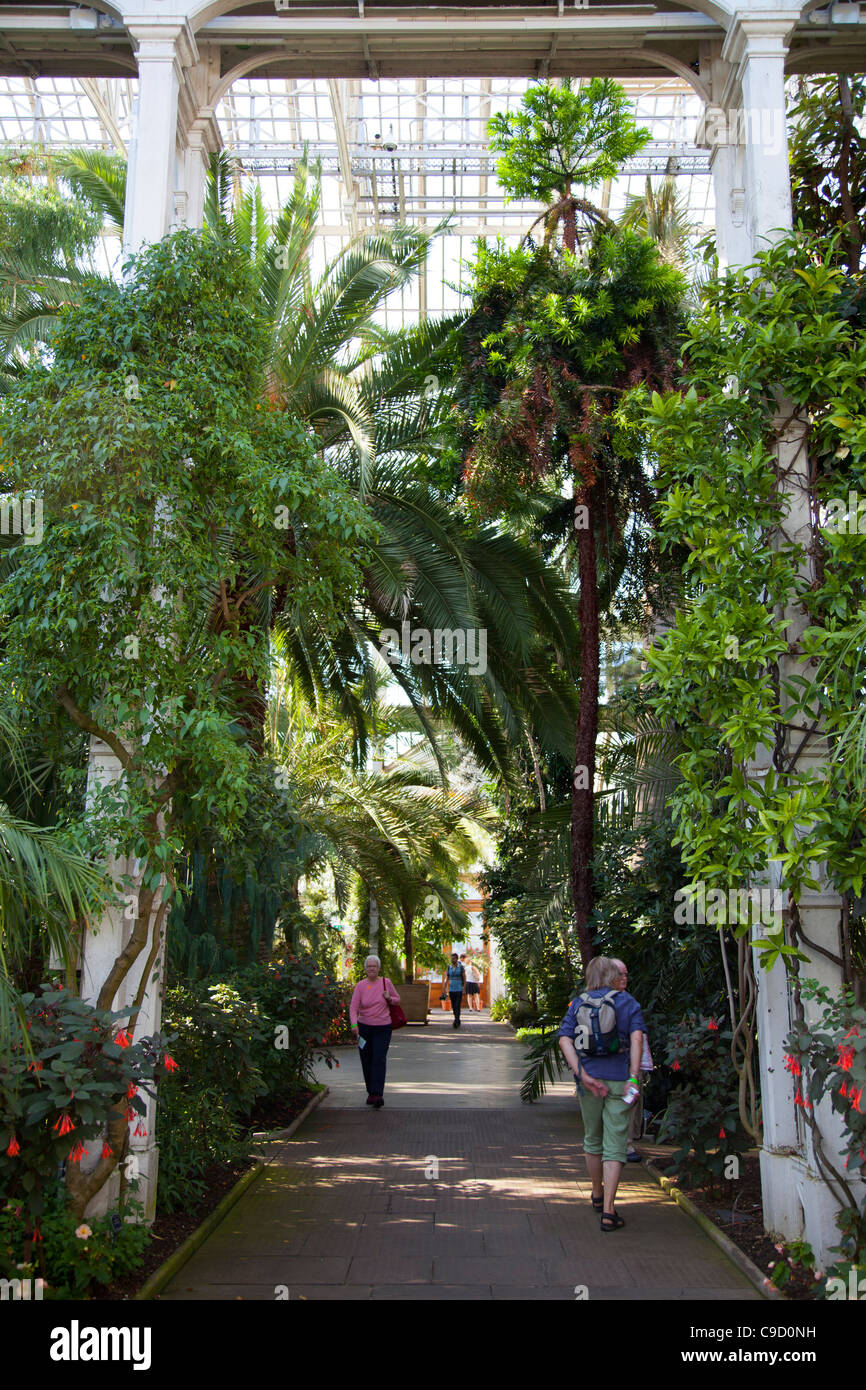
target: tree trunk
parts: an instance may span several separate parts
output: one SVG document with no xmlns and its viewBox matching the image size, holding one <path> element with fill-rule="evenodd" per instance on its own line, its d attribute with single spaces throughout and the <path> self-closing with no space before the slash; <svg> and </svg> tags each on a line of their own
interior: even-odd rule
<svg viewBox="0 0 866 1390">
<path fill-rule="evenodd" d="M 843 74 L 838 77 L 838 90 L 840 106 L 842 113 L 842 146 L 836 170 L 839 183 L 841 207 L 845 218 L 845 236 L 849 274 L 854 275 L 859 269 L 862 247 L 862 235 L 850 190 L 850 160 L 852 137 L 855 132 L 853 109 L 849 78 Z"/>
<path fill-rule="evenodd" d="M 404 979 L 406 983 L 414 982 L 414 953 L 413 926 L 414 914 L 410 908 L 406 908 L 401 911 L 403 926 L 405 964 L 404 973 Z"/>
<path fill-rule="evenodd" d="M 587 507 L 588 524 L 577 529 L 578 566 L 580 590 L 578 616 L 581 633 L 580 692 L 575 751 L 575 768 L 572 780 L 571 851 L 571 877 L 574 917 L 582 963 L 585 967 L 595 953 L 587 926 L 594 908 L 594 892 L 592 866 L 594 847 L 594 790 L 595 760 L 598 722 L 599 671 L 600 665 L 598 595 L 594 515 L 594 489 L 583 484 L 575 488 L 575 505 Z"/>
</svg>

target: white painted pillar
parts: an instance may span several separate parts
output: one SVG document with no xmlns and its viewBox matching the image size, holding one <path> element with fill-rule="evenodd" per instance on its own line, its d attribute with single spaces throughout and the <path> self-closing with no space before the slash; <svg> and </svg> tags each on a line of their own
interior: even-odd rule
<svg viewBox="0 0 866 1390">
<path fill-rule="evenodd" d="M 713 92 L 724 112 L 728 139 L 717 147 L 712 164 L 717 193 L 720 259 L 727 265 L 746 264 L 792 226 L 784 92 L 786 43 L 800 11 L 768 8 L 739 15 L 729 30 L 718 61 L 713 62 Z M 783 965 L 766 972 L 755 959 L 758 988 L 757 1022 L 764 1132 L 761 1165 L 765 1221 L 768 1230 L 788 1240 L 801 1238 L 811 1243 L 820 1267 L 829 1263 L 829 1249 L 839 1239 L 833 1217 L 839 1205 L 819 1173 L 808 1129 L 794 1103 L 795 1083 L 784 1067 L 784 1043 L 793 1015 L 793 1003 Z M 781 432 L 777 446 L 780 470 L 785 477 L 786 535 L 801 547 L 806 578 L 811 570 L 812 515 L 803 424 L 795 421 Z M 804 935 L 831 955 L 840 955 L 840 898 L 823 885 L 819 890 L 804 892 L 798 905 Z M 811 960 L 800 967 L 804 977 L 814 977 L 837 993 L 841 987 L 841 970 L 828 956 L 802 945 Z M 827 1155 L 837 1169 L 843 1169 L 840 1119 L 823 1103 L 817 1115 Z M 820 777 L 827 758 L 826 740 L 819 729 L 799 751 L 798 767 Z M 796 604 L 776 616 L 786 623 L 790 643 L 795 643 L 809 620 Z M 748 770 L 758 780 L 771 766 L 770 750 L 760 749 Z M 782 682 L 799 672 L 799 659 L 786 655 L 779 660 Z M 799 747 L 803 735 L 793 730 L 786 740 L 789 756 Z M 778 421 L 780 427 L 791 413 L 782 401 Z M 791 716 L 795 725 L 803 724 L 802 716 Z"/>
<path fill-rule="evenodd" d="M 753 254 L 768 245 L 775 235 L 789 230 L 792 224 L 790 180 L 788 165 L 784 83 L 787 40 L 799 16 L 799 6 L 794 10 L 750 13 L 740 18 L 729 30 L 721 52 L 722 61 L 730 63 L 740 97 L 738 105 L 729 108 L 729 127 L 736 125 L 735 111 L 739 117 L 744 176 L 745 218 Z"/>
<path fill-rule="evenodd" d="M 138 46 L 136 55 L 139 71 L 139 88 L 131 149 L 125 212 L 124 244 L 127 249 L 135 251 L 145 244 L 160 241 L 175 220 L 174 192 L 179 185 L 176 154 L 179 96 L 183 79 L 183 67 L 197 56 L 191 34 L 186 24 L 129 23 L 128 29 Z"/>
<path fill-rule="evenodd" d="M 125 212 L 124 245 L 131 252 L 163 238 L 174 220 L 174 197 L 177 181 L 178 106 L 184 66 L 195 58 L 195 47 L 187 25 L 175 23 L 129 23 L 128 28 L 138 45 L 139 91 L 131 143 Z M 113 964 L 128 941 L 133 927 L 140 883 L 137 864 L 125 857 L 115 858 L 111 846 L 106 846 L 107 867 L 116 884 L 127 874 L 133 881 L 124 904 L 105 913 L 98 925 L 87 927 L 81 945 L 81 997 L 94 1004 Z M 147 1114 L 130 1125 L 130 1158 L 125 1172 L 139 1181 L 137 1200 L 142 1201 L 146 1221 L 154 1219 L 159 1151 L 155 1143 L 155 1100 L 146 1096 Z M 165 954 L 163 925 L 162 944 L 150 968 L 141 1006 L 131 1027 L 135 1040 L 152 1034 L 160 1028 Z M 91 738 L 87 791 L 91 798 L 99 785 L 123 783 L 121 761 L 100 739 Z M 131 1008 L 148 964 L 160 895 L 156 896 L 151 913 L 148 941 L 110 1005 L 114 1010 Z M 119 1175 L 116 1171 L 88 1206 L 87 1215 L 98 1216 L 117 1206 Z M 99 1158 L 102 1139 L 90 1143 L 81 1165 L 86 1172 Z"/>
<path fill-rule="evenodd" d="M 178 144 L 178 166 L 175 190 L 174 224 L 198 229 L 203 225 L 206 178 L 211 154 L 220 150 L 222 142 L 211 99 L 220 83 L 219 53 L 213 52 L 186 69 L 179 97 Z"/>
</svg>

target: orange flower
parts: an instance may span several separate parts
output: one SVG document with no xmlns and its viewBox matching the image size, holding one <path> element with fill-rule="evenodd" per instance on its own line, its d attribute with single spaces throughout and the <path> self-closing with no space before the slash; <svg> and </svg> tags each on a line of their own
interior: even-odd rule
<svg viewBox="0 0 866 1390">
<path fill-rule="evenodd" d="M 718 1023 L 713 1019 L 709 1019 L 707 1026 L 710 1031 L 718 1031 Z"/>
<path fill-rule="evenodd" d="M 114 1040 L 116 1044 L 122 1048 L 130 1047 L 131 1040 L 127 1031 L 121 1029 L 116 1035 Z"/>
<path fill-rule="evenodd" d="M 79 1140 L 68 1156 L 68 1161 L 73 1162 L 79 1162 L 85 1151 L 83 1143 Z"/>
<path fill-rule="evenodd" d="M 13 1157 L 17 1156 L 20 1152 L 20 1146 L 14 1134 L 7 1148 L 6 1152 L 8 1156 Z"/>
<path fill-rule="evenodd" d="M 59 1134 L 62 1136 L 74 1130 L 75 1127 L 68 1113 L 64 1113 L 58 1120 L 53 1127 L 55 1131 L 59 1130 Z"/>
</svg>

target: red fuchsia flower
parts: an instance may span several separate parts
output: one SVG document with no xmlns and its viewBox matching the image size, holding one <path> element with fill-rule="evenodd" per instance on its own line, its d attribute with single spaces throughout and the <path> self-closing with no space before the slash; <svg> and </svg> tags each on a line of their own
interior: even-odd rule
<svg viewBox="0 0 866 1390">
<path fill-rule="evenodd" d="M 800 1076 L 802 1073 L 800 1064 L 797 1058 L 792 1054 L 786 1054 L 785 1069 L 790 1072 L 793 1076 Z"/>
<path fill-rule="evenodd" d="M 28 1064 L 27 1071 L 40 1071 L 44 1069 L 44 1064 L 40 1061 L 35 1061 Z"/>
<path fill-rule="evenodd" d="M 125 1117 L 128 1123 L 130 1123 L 137 1118 L 137 1112 L 132 1108 L 128 1106 Z"/>
<path fill-rule="evenodd" d="M 718 1031 L 718 1024 L 714 1019 L 710 1019 L 707 1026 L 710 1031 Z"/>
<path fill-rule="evenodd" d="M 854 1050 L 853 1046 L 844 1047 L 840 1044 L 838 1050 L 838 1067 L 844 1071 L 850 1071 L 854 1057 Z"/>
<path fill-rule="evenodd" d="M 674 1061 L 672 1065 L 672 1070 L 676 1071 L 677 1070 L 681 1069 L 679 1061 Z"/>
<path fill-rule="evenodd" d="M 55 1131 L 59 1130 L 59 1134 L 63 1136 L 73 1131 L 75 1127 L 69 1115 L 65 1112 L 58 1120 L 53 1127 Z"/>
<path fill-rule="evenodd" d="M 130 1047 L 131 1041 L 128 1031 L 120 1030 L 115 1036 L 114 1040 L 116 1044 L 122 1048 Z"/>
<path fill-rule="evenodd" d="M 860 1038 L 859 1025 L 855 1024 L 852 1028 L 848 1030 L 844 1036 L 846 1038 L 853 1036 Z"/>
<path fill-rule="evenodd" d="M 171 1072 L 179 1070 L 179 1067 L 176 1061 L 167 1053 L 164 1054 L 164 1064 L 167 1071 Z"/>
<path fill-rule="evenodd" d="M 135 1084 L 130 1082 L 128 1086 L 126 1095 L 128 1099 L 132 1099 L 135 1096 L 137 1088 Z"/>
<path fill-rule="evenodd" d="M 75 1163 L 80 1161 L 85 1152 L 84 1144 L 79 1140 L 68 1156 L 68 1161 Z"/>
<path fill-rule="evenodd" d="M 101 1158 L 104 1159 L 113 1156 L 113 1150 L 106 1140 L 103 1144 L 101 1154 Z"/>
<path fill-rule="evenodd" d="M 795 1105 L 800 1105 L 801 1107 L 804 1103 L 800 1088 L 798 1085 L 795 1095 L 794 1100 Z"/>
<path fill-rule="evenodd" d="M 848 1093 L 846 1083 L 843 1081 L 840 1087 L 839 1094 L 843 1097 L 847 1097 Z"/>
<path fill-rule="evenodd" d="M 147 1131 L 142 1127 L 140 1121 L 139 1123 L 134 1131 L 134 1137 L 146 1137 Z"/>
<path fill-rule="evenodd" d="M 726 1133 L 724 1127 L 721 1127 L 719 1133 L 719 1138 L 722 1139 L 726 1138 Z"/>
<path fill-rule="evenodd" d="M 861 1111 L 860 1103 L 863 1092 L 863 1088 L 856 1089 L 852 1086 L 848 1093 L 848 1099 L 853 1108 L 859 1112 Z"/>
<path fill-rule="evenodd" d="M 11 1157 L 16 1157 L 20 1152 L 20 1146 L 15 1135 L 13 1135 L 6 1151 L 7 1155 Z"/>
</svg>

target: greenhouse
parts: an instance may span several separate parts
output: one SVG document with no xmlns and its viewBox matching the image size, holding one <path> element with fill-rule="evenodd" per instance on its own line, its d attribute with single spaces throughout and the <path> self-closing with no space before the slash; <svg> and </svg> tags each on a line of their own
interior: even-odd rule
<svg viewBox="0 0 866 1390">
<path fill-rule="evenodd" d="M 150 1370 L 149 1351 L 108 1353 L 99 1326 L 127 1327 L 116 1304 L 299 1301 L 599 1301 L 673 1305 L 672 1365 L 727 1318 L 703 1303 L 732 1303 L 725 1360 L 816 1360 L 743 1330 L 814 1327 L 820 1304 L 866 1298 L 866 537 L 866 8 L 844 2 L 433 4 L 370 0 L 94 0 L 0 7 L 0 1302 L 88 1303 L 86 1328 L 53 1308 L 52 1361 L 123 1359 Z"/>
</svg>

